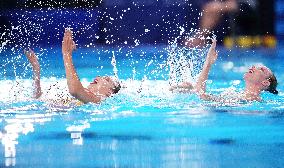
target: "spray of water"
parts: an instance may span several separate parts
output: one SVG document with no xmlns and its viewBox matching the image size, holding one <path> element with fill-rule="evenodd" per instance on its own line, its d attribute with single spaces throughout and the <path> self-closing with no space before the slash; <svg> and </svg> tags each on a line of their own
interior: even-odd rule
<svg viewBox="0 0 284 168">
<path fill-rule="evenodd" d="M 116 60 L 114 51 L 112 51 L 113 56 L 112 57 L 111 63 L 113 67 L 114 78 L 115 77 L 116 79 L 120 79 L 118 77 L 118 70 L 116 64 Z"/>
<path fill-rule="evenodd" d="M 75 9 L 80 9 L 84 16 L 85 20 L 79 21 L 71 18 L 79 17 L 78 12 L 65 10 L 67 6 L 77 2 L 61 1 L 57 2 L 53 1 L 42 2 L 42 1 L 26 0 L 23 5 L 28 9 L 32 7 L 39 7 L 43 10 L 36 11 L 36 15 L 32 15 L 30 11 L 24 9 L 18 13 L 11 14 L 11 18 L 16 18 L 19 20 L 11 25 L 11 29 L 0 37 L 6 37 L 8 33 L 11 38 L 5 40 L 0 46 L 0 53 L 12 46 L 12 54 L 19 55 L 24 48 L 31 47 L 43 48 L 39 45 L 43 41 L 47 41 L 47 44 L 52 44 L 51 39 L 61 41 L 63 33 L 65 27 L 74 27 L 74 34 L 75 40 L 87 36 L 88 44 L 81 44 L 83 41 L 78 41 L 79 46 L 90 48 L 94 46 L 99 39 L 104 44 L 114 44 L 122 40 L 107 32 L 111 32 L 108 27 L 102 27 L 100 31 L 105 35 L 103 37 L 93 30 L 96 26 L 94 22 L 97 19 L 101 21 L 105 21 L 107 25 L 112 25 L 111 27 L 119 32 L 121 28 L 115 24 L 119 21 L 125 20 L 129 14 L 133 9 L 143 9 L 141 5 L 133 3 L 132 6 L 117 12 L 115 15 L 106 11 L 96 11 L 91 1 L 84 1 L 84 6 L 75 5 Z M 201 48 L 189 48 L 181 45 L 181 41 L 194 37 L 199 32 L 193 29 L 187 34 L 187 29 L 193 25 L 180 25 L 176 22 L 171 22 L 170 16 L 179 17 L 179 14 L 172 11 L 167 11 L 168 16 L 160 16 L 171 27 L 170 31 L 174 30 L 179 36 L 170 41 L 167 50 L 167 61 L 160 63 L 156 57 L 161 57 L 159 53 L 149 59 L 149 54 L 142 50 L 140 57 L 136 60 L 125 66 L 130 68 L 130 81 L 126 80 L 127 86 L 134 95 L 138 92 L 147 97 L 155 96 L 156 100 L 166 97 L 168 89 L 168 78 L 170 84 L 177 84 L 184 81 L 194 81 L 202 66 L 207 50 L 208 46 Z M 30 67 L 19 74 L 18 65 L 19 57 L 13 56 L 14 61 L 10 61 L 3 69 L 6 70 L 8 65 L 13 65 L 12 71 L 15 78 L 12 82 L 11 95 L 16 95 L 20 101 L 26 99 L 19 99 L 19 93 L 25 93 L 23 97 L 32 97 L 32 87 L 29 83 L 32 81 L 22 82 L 23 78 L 28 77 L 26 74 L 31 71 Z M 55 99 L 68 97 L 68 91 L 66 91 L 66 82 L 55 77 L 56 81 L 50 79 L 42 80 L 43 92 L 47 93 L 47 98 Z M 130 45 L 124 59 L 133 59 L 133 53 L 131 50 L 140 47 L 142 43 L 139 38 L 135 38 L 129 37 L 128 39 L 121 42 L 125 45 Z M 150 27 L 144 27 L 139 37 L 143 37 L 150 36 L 151 33 L 161 29 L 160 24 L 155 24 Z M 116 59 L 116 54 L 113 50 L 111 63 L 113 67 L 114 76 L 118 78 L 118 69 L 121 64 L 117 64 Z M 170 32 L 166 29 L 163 34 L 162 39 L 168 39 Z M 43 55 L 56 55 L 53 53 L 45 54 L 52 51 L 41 49 L 40 53 L 46 53 Z M 49 34 L 49 30 L 45 28 L 50 26 L 55 28 L 53 33 Z M 169 69 L 169 77 L 161 75 L 166 69 Z M 144 69 L 140 70 L 138 65 L 145 63 Z M 48 62 L 41 62 L 41 66 L 48 66 Z M 159 77 L 164 80 L 153 81 L 151 77 L 155 79 Z M 62 16 L 62 20 L 56 20 L 56 16 Z M 132 31 L 139 31 L 135 27 Z M 137 21 L 139 25 L 143 21 Z M 18 101 L 15 98 L 10 100 Z M 144 78 L 141 82 L 141 76 Z M 59 92 L 60 89 L 63 93 Z"/>
<path fill-rule="evenodd" d="M 193 83 L 197 80 L 198 75 L 202 69 L 210 44 L 206 42 L 213 38 L 213 36 L 210 32 L 211 37 L 207 34 L 208 37 L 205 37 L 205 35 L 201 35 L 200 30 L 197 29 L 193 30 L 193 29 L 188 33 L 185 32 L 184 28 L 180 27 L 180 34 L 174 41 L 170 43 L 169 47 L 167 48 L 168 54 L 167 64 L 169 67 L 169 81 L 170 85 L 177 85 L 183 82 L 188 82 Z M 200 46 L 190 46 L 186 45 L 186 42 L 190 42 L 195 40 L 199 40 L 204 41 L 204 45 Z"/>
</svg>

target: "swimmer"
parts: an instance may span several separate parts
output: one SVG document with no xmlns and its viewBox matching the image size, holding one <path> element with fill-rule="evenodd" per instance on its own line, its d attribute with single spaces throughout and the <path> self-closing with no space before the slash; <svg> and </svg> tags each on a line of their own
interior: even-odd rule
<svg viewBox="0 0 284 168">
<path fill-rule="evenodd" d="M 245 84 L 245 87 L 243 91 L 239 93 L 231 95 L 232 99 L 240 101 L 261 101 L 261 92 L 266 91 L 274 94 L 278 94 L 277 88 L 277 80 L 275 76 L 271 70 L 265 66 L 252 66 L 243 76 Z M 199 76 L 195 85 L 192 85 L 188 82 L 177 87 L 184 88 L 189 88 L 197 94 L 200 98 L 204 100 L 213 101 L 226 102 L 227 97 L 208 94 L 206 90 L 206 83 L 211 66 L 214 64 L 217 58 L 218 54 L 216 51 L 216 40 L 214 39 L 212 44 L 207 54 L 206 60 L 204 64 L 201 72 Z"/>
<path fill-rule="evenodd" d="M 84 103 L 88 103 L 90 102 L 95 103 L 99 103 L 106 98 L 114 94 L 118 93 L 121 87 L 117 79 L 107 76 L 102 77 L 98 76 L 95 78 L 93 82 L 89 84 L 85 89 L 81 83 L 73 64 L 72 55 L 73 51 L 76 49 L 76 45 L 74 41 L 73 42 L 72 32 L 70 29 L 66 29 L 64 35 L 62 43 L 62 51 L 65 69 L 69 93 L 75 98 L 80 101 Z M 26 49 L 24 52 L 29 61 L 32 66 L 33 70 L 34 90 L 34 97 L 39 98 L 42 94 L 40 83 L 40 66 L 37 58 L 34 52 L 30 49 L 27 51 Z"/>
</svg>

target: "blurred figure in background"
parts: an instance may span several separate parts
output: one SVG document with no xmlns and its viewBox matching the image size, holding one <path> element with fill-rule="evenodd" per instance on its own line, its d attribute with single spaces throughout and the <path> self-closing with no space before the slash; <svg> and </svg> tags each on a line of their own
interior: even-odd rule
<svg viewBox="0 0 284 168">
<path fill-rule="evenodd" d="M 209 31 L 213 30 L 220 21 L 223 15 L 223 14 L 227 13 L 236 12 L 238 9 L 239 8 L 237 0 L 233 0 L 219 1 L 214 0 L 205 4 L 202 8 L 202 15 L 200 20 L 200 24 L 199 26 L 202 31 Z"/>
<path fill-rule="evenodd" d="M 191 40 L 186 40 L 185 45 L 189 47 L 200 47 L 204 46 L 205 42 L 204 37 L 206 38 L 214 28 L 216 28 L 223 18 L 224 14 L 235 15 L 235 17 L 238 13 L 243 12 L 249 13 L 248 10 L 256 10 L 256 6 L 257 6 L 256 0 L 211 0 L 203 5 L 202 8 L 202 14 L 200 19 L 199 26 L 200 31 L 196 34 L 194 36 Z"/>
</svg>

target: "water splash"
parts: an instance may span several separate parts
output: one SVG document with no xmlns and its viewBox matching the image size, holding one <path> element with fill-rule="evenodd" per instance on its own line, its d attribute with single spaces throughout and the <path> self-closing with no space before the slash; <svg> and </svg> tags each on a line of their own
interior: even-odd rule
<svg viewBox="0 0 284 168">
<path fill-rule="evenodd" d="M 180 34 L 174 41 L 170 43 L 169 47 L 167 49 L 168 53 L 169 53 L 167 61 L 167 65 L 169 66 L 169 81 L 170 85 L 177 85 L 183 82 L 187 82 L 194 83 L 199 74 L 202 69 L 210 44 L 207 43 L 207 41 L 212 39 L 214 35 L 209 36 L 205 37 L 205 35 L 197 29 L 191 29 L 189 33 L 186 33 L 184 28 L 180 27 Z M 204 45 L 200 46 L 195 46 L 194 45 L 190 46 L 185 44 L 189 41 L 193 41 L 198 40 L 204 41 Z"/>
<path fill-rule="evenodd" d="M 6 40 L 1 44 L 0 49 L 0 53 L 2 53 L 2 52 L 5 48 L 5 47 L 8 43 L 10 40 Z"/>
<path fill-rule="evenodd" d="M 112 51 L 113 56 L 112 57 L 111 63 L 113 67 L 114 78 L 115 77 L 116 79 L 120 79 L 118 77 L 118 70 L 116 64 L 116 60 L 114 51 Z"/>
</svg>

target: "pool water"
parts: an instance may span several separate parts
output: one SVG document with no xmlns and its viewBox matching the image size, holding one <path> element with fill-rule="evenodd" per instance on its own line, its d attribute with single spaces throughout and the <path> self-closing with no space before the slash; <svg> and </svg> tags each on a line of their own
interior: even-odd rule
<svg viewBox="0 0 284 168">
<path fill-rule="evenodd" d="M 87 104 L 75 107 L 56 103 L 61 97 L 66 98 L 70 97 L 67 90 L 63 64 L 60 47 L 55 47 L 47 50 L 41 49 L 34 49 L 39 56 L 42 70 L 42 83 L 44 94 L 41 100 L 32 100 L 32 85 L 31 68 L 23 54 L 6 51 L 1 53 L 0 82 L 1 86 L 0 95 L 0 137 L 2 144 L 0 151 L 1 167 L 126 167 L 254 167 L 260 168 L 275 167 L 282 167 L 284 163 L 284 117 L 282 74 L 284 68 L 281 62 L 284 53 L 284 49 L 235 49 L 229 50 L 219 47 L 219 57 L 210 74 L 208 88 L 214 93 L 219 93 L 230 87 L 240 91 L 243 86 L 242 75 L 248 66 L 255 64 L 265 64 L 273 70 L 278 78 L 280 95 L 276 96 L 263 92 L 263 102 L 257 102 L 238 104 L 224 104 L 201 101 L 196 95 L 169 92 L 169 69 L 167 63 L 168 54 L 166 46 L 147 46 L 112 48 L 98 46 L 94 48 L 79 48 L 73 57 L 75 66 L 84 85 L 88 84 L 97 75 L 113 75 L 113 67 L 110 60 L 115 56 L 118 75 L 121 79 L 124 87 L 119 93 L 99 104 Z"/>
</svg>

